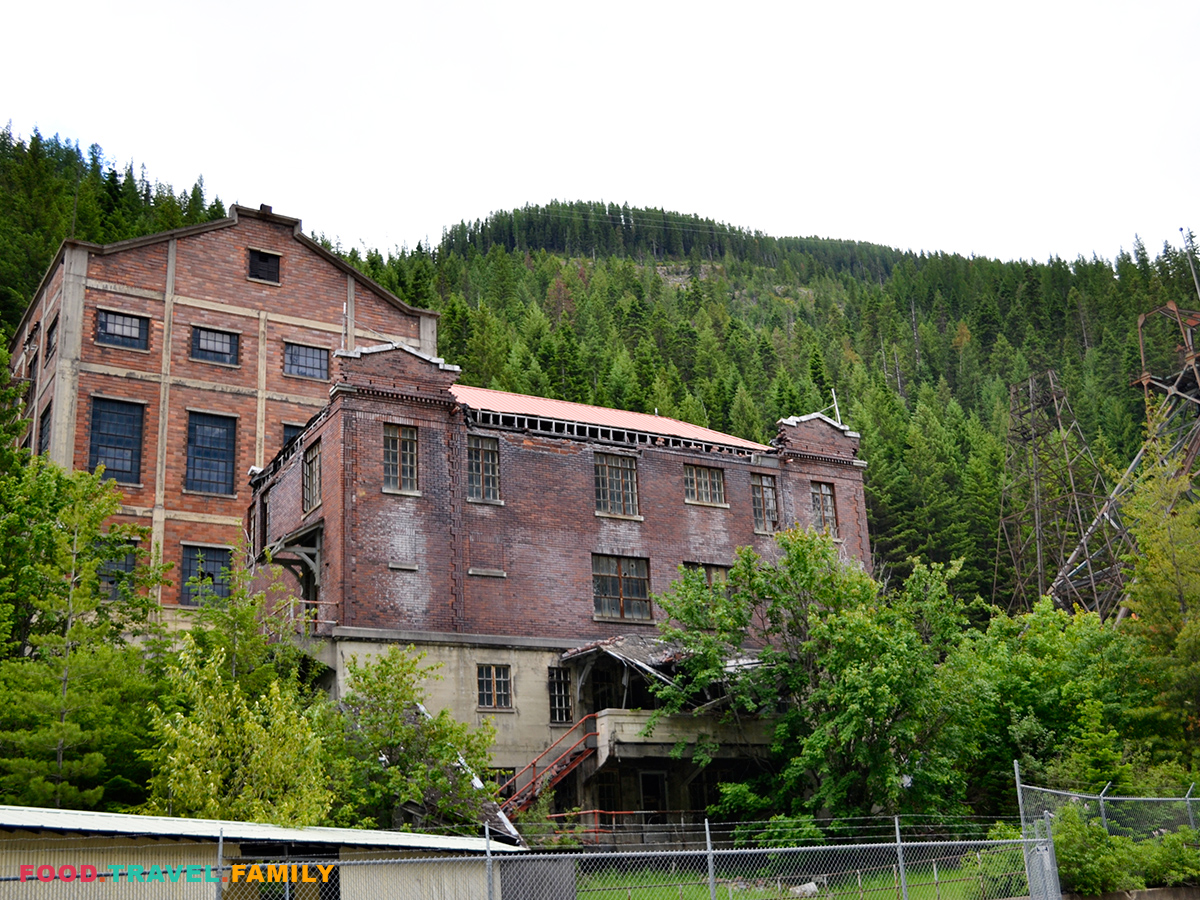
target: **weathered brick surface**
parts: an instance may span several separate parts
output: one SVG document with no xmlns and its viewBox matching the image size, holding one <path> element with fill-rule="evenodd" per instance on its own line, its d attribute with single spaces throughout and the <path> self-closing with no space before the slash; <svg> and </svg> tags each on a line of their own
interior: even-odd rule
<svg viewBox="0 0 1200 900">
<path fill-rule="evenodd" d="M 757 473 L 777 477 L 781 525 L 812 525 L 812 481 L 834 485 L 842 546 L 849 557 L 869 560 L 861 468 L 854 466 L 857 437 L 823 419 L 784 432 L 781 449 L 754 457 L 659 446 L 624 447 L 472 425 L 447 389 L 456 374 L 397 349 L 338 360 L 335 397 L 325 418 L 305 436 L 305 445 L 322 440 L 324 498 L 319 510 L 304 516 L 299 508 L 302 476 L 299 451 L 262 485 L 270 496 L 273 535 L 277 537 L 322 518 L 324 526 L 323 599 L 337 604 L 338 623 L 346 626 L 560 639 L 576 642 L 654 627 L 650 622 L 598 620 L 591 589 L 593 553 L 649 559 L 650 591 L 667 592 L 683 562 L 730 566 L 737 546 L 750 546 L 766 556 L 773 552 L 773 537 L 755 532 L 750 477 Z M 640 521 L 596 515 L 593 469 L 597 452 L 636 456 Z M 383 436 L 388 423 L 418 428 L 420 496 L 401 495 L 383 490 Z M 470 432 L 498 439 L 502 505 L 466 500 L 467 436 Z M 727 507 L 685 503 L 684 465 L 710 466 L 723 470 Z M 505 578 L 469 573 L 471 569 L 505 573 Z"/>
<path fill-rule="evenodd" d="M 162 503 L 164 560 L 179 565 L 182 541 L 230 545 L 239 539 L 243 526 L 203 520 L 215 516 L 233 522 L 243 517 L 249 498 L 246 474 L 257 461 L 259 390 L 264 391 L 261 427 L 264 460 L 269 460 L 282 448 L 284 423 L 303 425 L 327 403 L 331 381 L 284 374 L 284 342 L 294 342 L 326 349 L 331 354 L 342 345 L 348 274 L 341 267 L 297 238 L 295 221 L 238 208 L 237 220 L 194 233 L 165 234 L 139 246 L 120 244 L 87 252 L 87 286 L 79 309 L 62 310 L 64 264 L 58 262 L 12 343 L 14 375 L 25 377 L 32 354 L 37 352 L 39 371 L 47 361 L 44 351 L 46 327 L 58 313 L 79 316 L 82 337 L 78 366 L 61 366 L 62 348 L 37 375 L 33 422 L 51 400 L 56 379 L 71 378 L 77 403 L 73 435 L 55 435 L 56 442 L 70 439 L 73 463 L 83 469 L 89 462 L 92 397 L 99 396 L 145 403 L 140 483 L 124 487 L 126 506 L 150 511 L 156 504 L 156 464 L 161 446 L 165 460 Z M 234 495 L 190 493 L 185 487 L 189 409 L 237 417 Z M 361 322 L 385 334 L 418 337 L 421 317 L 356 280 L 356 306 Z M 99 307 L 145 317 L 149 325 L 147 350 L 109 346 L 95 342 Z M 239 363 L 228 366 L 192 358 L 192 333 L 196 326 L 239 334 Z M 248 278 L 248 247 L 280 253 L 280 283 L 268 284 Z M 166 430 L 158 433 L 164 352 L 168 354 L 170 386 Z M 169 337 L 166 322 L 170 238 L 175 237 L 174 301 Z M 178 587 L 163 591 L 164 603 L 177 603 Z M 259 340 L 263 315 L 267 316 L 265 343 Z M 266 358 L 260 386 L 260 353 Z M 138 520 L 150 526 L 150 514 Z M 136 296 L 151 291 L 158 297 Z"/>
</svg>

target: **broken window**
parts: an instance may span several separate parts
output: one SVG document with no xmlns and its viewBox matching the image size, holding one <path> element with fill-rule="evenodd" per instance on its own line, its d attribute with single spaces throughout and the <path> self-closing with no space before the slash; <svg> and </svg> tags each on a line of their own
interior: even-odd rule
<svg viewBox="0 0 1200 900">
<path fill-rule="evenodd" d="M 498 448 L 498 440 L 494 438 L 479 437 L 473 435 L 468 437 L 468 500 L 499 501 Z"/>
<path fill-rule="evenodd" d="M 219 331 L 196 326 L 192 330 L 192 340 L 191 355 L 193 359 L 229 365 L 237 365 L 239 356 L 239 334 Z"/>
<path fill-rule="evenodd" d="M 755 473 L 751 475 L 751 480 L 755 531 L 769 533 L 776 530 L 778 522 L 778 517 L 775 478 L 769 475 Z"/>
<path fill-rule="evenodd" d="M 147 318 L 102 310 L 97 310 L 96 343 L 139 349 L 147 349 L 149 327 Z"/>
<path fill-rule="evenodd" d="M 280 283 L 280 255 L 266 251 L 249 249 L 249 256 L 248 277 L 255 280 L 276 283 Z"/>
<path fill-rule="evenodd" d="M 384 490 L 414 492 L 418 491 L 417 462 L 417 428 L 385 424 L 384 429 Z"/>
<path fill-rule="evenodd" d="M 570 688 L 570 673 L 569 669 L 558 667 L 550 667 L 548 671 L 549 677 L 548 681 L 550 709 L 550 723 L 555 724 L 568 724 L 572 722 Z"/>
<path fill-rule="evenodd" d="M 321 503 L 321 445 L 319 440 L 306 448 L 303 461 L 303 508 L 306 513 Z"/>
<path fill-rule="evenodd" d="M 704 573 L 706 583 L 711 587 L 715 585 L 725 586 L 728 581 L 729 567 L 720 565 L 684 562 L 683 566 L 687 569 L 699 571 Z"/>
<path fill-rule="evenodd" d="M 685 496 L 687 500 L 698 503 L 720 505 L 725 503 L 723 473 L 722 469 L 687 465 L 685 469 Z"/>
<path fill-rule="evenodd" d="M 495 665 L 487 664 L 477 666 L 478 706 L 482 708 L 507 709 L 512 707 L 510 669 L 509 665 Z"/>
<path fill-rule="evenodd" d="M 284 342 L 284 374 L 323 380 L 328 380 L 328 349 Z"/>
<path fill-rule="evenodd" d="M 816 529 L 827 531 L 835 540 L 838 536 L 838 530 L 836 510 L 834 495 L 834 487 L 831 483 L 811 482 L 811 491 L 813 524 Z"/>
<path fill-rule="evenodd" d="M 649 621 L 652 617 L 649 595 L 648 560 L 643 559 L 593 554 L 593 582 L 595 615 L 607 618 L 617 618 Z"/>
<path fill-rule="evenodd" d="M 636 458 L 606 454 L 595 454 L 595 507 L 597 511 L 614 515 L 638 516 L 637 475 Z"/>
</svg>

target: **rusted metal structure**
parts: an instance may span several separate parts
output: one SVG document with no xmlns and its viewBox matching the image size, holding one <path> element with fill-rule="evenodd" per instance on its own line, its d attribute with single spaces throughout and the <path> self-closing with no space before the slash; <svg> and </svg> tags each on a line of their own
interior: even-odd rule
<svg viewBox="0 0 1200 900">
<path fill-rule="evenodd" d="M 1118 606 L 1123 592 L 1120 557 L 1131 549 L 1130 539 L 1109 502 L 1110 490 L 1100 466 L 1092 456 L 1055 372 L 1051 369 L 1010 387 L 1010 412 L 1005 486 L 1002 492 L 1000 530 L 996 570 L 996 588 L 1011 564 L 1013 590 L 1009 609 L 1029 609 L 1042 595 L 1051 594 L 1060 606 L 1070 609 L 1077 605 L 1106 617 Z"/>
</svg>

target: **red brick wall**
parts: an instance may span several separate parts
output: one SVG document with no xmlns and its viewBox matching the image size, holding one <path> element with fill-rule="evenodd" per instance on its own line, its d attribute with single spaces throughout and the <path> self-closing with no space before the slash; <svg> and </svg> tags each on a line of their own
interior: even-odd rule
<svg viewBox="0 0 1200 900">
<path fill-rule="evenodd" d="M 781 526 L 812 524 L 811 480 L 835 485 L 841 536 L 846 555 L 868 561 L 861 469 L 850 465 L 768 455 L 759 458 L 658 447 L 624 448 L 487 428 L 471 429 L 445 389 L 452 375 L 399 350 L 340 360 L 339 378 L 360 388 L 355 393 L 339 391 L 327 418 L 305 441 L 341 436 L 336 447 L 324 450 L 324 599 L 340 601 L 340 623 L 349 626 L 583 640 L 652 627 L 652 623 L 596 621 L 592 588 L 592 554 L 648 558 L 651 592 L 666 592 L 683 562 L 730 566 L 737 546 L 751 546 L 766 556 L 773 551 L 773 538 L 755 532 L 751 490 L 752 473 L 775 475 L 778 482 Z M 636 455 L 640 521 L 596 516 L 594 496 L 595 453 Z M 386 422 L 418 428 L 420 497 L 383 491 L 383 433 Z M 498 439 L 502 505 L 466 502 L 467 436 L 470 432 Z M 314 520 L 299 517 L 299 454 L 270 481 L 273 530 L 281 535 Z M 728 508 L 685 503 L 684 465 L 722 468 Z M 824 422 L 814 437 L 828 455 L 851 461 L 858 441 Z M 343 482 L 335 487 L 327 472 L 341 453 Z M 504 571 L 505 578 L 467 574 L 470 568 Z M 416 572 L 388 567 L 416 563 Z"/>
</svg>

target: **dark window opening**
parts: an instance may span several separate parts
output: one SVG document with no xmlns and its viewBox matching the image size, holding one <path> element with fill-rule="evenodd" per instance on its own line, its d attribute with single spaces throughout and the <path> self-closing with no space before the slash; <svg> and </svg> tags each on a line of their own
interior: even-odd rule
<svg viewBox="0 0 1200 900">
<path fill-rule="evenodd" d="M 303 432 L 305 426 L 283 423 L 283 443 L 285 447 L 288 444 Z"/>
<path fill-rule="evenodd" d="M 598 555 L 593 554 L 593 570 L 594 607 L 596 616 L 649 621 L 652 617 L 649 594 L 648 561 L 643 559 Z"/>
<path fill-rule="evenodd" d="M 132 573 L 136 570 L 137 560 L 137 550 L 127 544 L 129 548 L 125 554 L 104 561 L 99 568 L 98 575 L 101 586 L 101 593 L 106 595 L 113 601 L 119 600 L 124 586 L 130 583 Z"/>
<path fill-rule="evenodd" d="M 838 538 L 838 527 L 834 491 L 834 487 L 831 483 L 811 482 L 811 495 L 814 527 L 820 530 L 825 530 L 834 538 Z"/>
<path fill-rule="evenodd" d="M 138 483 L 140 478 L 144 409 L 140 404 L 97 398 L 93 398 L 92 405 L 89 457 L 89 470 L 94 471 L 101 465 L 105 467 L 104 476 L 122 483 Z"/>
<path fill-rule="evenodd" d="M 548 683 L 550 706 L 550 723 L 555 724 L 567 724 L 572 722 L 571 703 L 571 682 L 569 669 L 558 667 L 549 667 L 548 672 Z"/>
<path fill-rule="evenodd" d="M 202 602 L 228 598 L 229 588 L 227 573 L 230 563 L 231 553 L 230 549 L 199 547 L 185 544 L 183 551 L 181 603 L 185 605 L 194 606 Z"/>
<path fill-rule="evenodd" d="M 41 454 L 45 454 L 49 452 L 51 443 L 52 427 L 52 407 L 49 403 L 41 414 L 39 420 L 37 446 L 37 453 Z"/>
<path fill-rule="evenodd" d="M 761 532 L 773 532 L 777 529 L 778 516 L 775 481 L 774 476 L 755 474 L 751 474 L 753 508 L 755 524 L 755 530 Z"/>
<path fill-rule="evenodd" d="M 284 373 L 293 375 L 324 380 L 328 380 L 328 350 L 297 344 L 285 343 L 284 354 Z"/>
<path fill-rule="evenodd" d="M 97 319 L 96 342 L 108 345 L 139 349 L 147 349 L 148 345 L 149 323 L 147 318 L 101 310 L 97 310 Z"/>
<path fill-rule="evenodd" d="M 187 468 L 185 486 L 187 490 L 224 494 L 234 494 L 235 440 L 236 418 L 194 412 L 189 414 L 187 453 Z"/>
<path fill-rule="evenodd" d="M 638 516 L 637 476 L 636 459 L 629 457 L 601 454 L 595 456 L 595 507 L 597 511 L 617 515 Z"/>
<path fill-rule="evenodd" d="M 322 495 L 321 474 L 321 445 L 319 440 L 306 448 L 303 461 L 303 504 L 304 512 L 308 512 L 320 504 Z"/>
<path fill-rule="evenodd" d="M 510 667 L 506 665 L 479 665 L 477 669 L 478 705 L 482 708 L 511 708 L 512 704 L 510 673 Z"/>
<path fill-rule="evenodd" d="M 193 326 L 191 355 L 194 359 L 225 364 L 237 365 L 239 356 L 239 336 L 235 333 L 229 333 Z"/>
<path fill-rule="evenodd" d="M 500 500 L 498 466 L 498 439 L 469 436 L 468 441 L 468 498 L 479 500 Z"/>
<path fill-rule="evenodd" d="M 57 339 L 58 317 L 56 316 L 47 329 L 45 340 L 46 344 L 45 348 L 43 368 L 48 366 L 57 346 Z"/>
<path fill-rule="evenodd" d="M 249 249 L 249 277 L 253 279 L 277 283 L 280 281 L 280 255 L 259 250 Z"/>
</svg>

